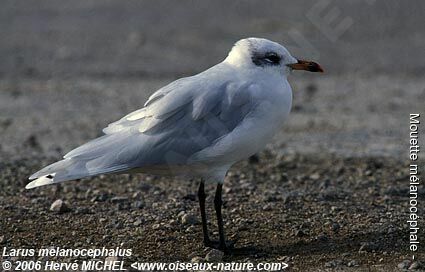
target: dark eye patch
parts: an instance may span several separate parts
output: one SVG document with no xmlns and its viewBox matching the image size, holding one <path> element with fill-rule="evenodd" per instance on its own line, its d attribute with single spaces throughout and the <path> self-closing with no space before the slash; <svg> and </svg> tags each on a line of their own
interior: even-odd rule
<svg viewBox="0 0 425 272">
<path fill-rule="evenodd" d="M 255 65 L 263 67 L 268 66 L 275 65 L 279 65 L 281 60 L 281 58 L 277 53 L 273 52 L 268 52 L 265 54 L 261 54 L 254 52 L 252 54 L 252 61 Z"/>
<path fill-rule="evenodd" d="M 275 65 L 279 64 L 281 60 L 280 56 L 275 53 L 271 52 L 273 53 L 266 53 L 265 57 L 264 58 L 266 61 L 272 64 L 276 64 Z"/>
</svg>

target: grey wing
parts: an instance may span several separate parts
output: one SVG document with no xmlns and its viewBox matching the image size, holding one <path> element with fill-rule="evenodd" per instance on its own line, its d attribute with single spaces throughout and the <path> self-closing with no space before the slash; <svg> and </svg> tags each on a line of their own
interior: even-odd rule
<svg viewBox="0 0 425 272">
<path fill-rule="evenodd" d="M 104 129 L 104 135 L 77 148 L 65 155 L 63 160 L 45 168 L 30 177 L 32 179 L 54 173 L 54 182 L 57 182 L 105 173 L 122 172 L 135 168 L 162 165 L 177 165 L 184 164 L 194 154 L 205 148 L 213 145 L 220 139 L 236 128 L 253 108 L 253 100 L 249 91 L 249 84 L 235 84 L 230 81 L 217 84 L 212 81 L 201 81 L 194 77 L 181 79 L 170 84 L 154 93 L 146 103 L 144 108 L 131 113 Z"/>
<path fill-rule="evenodd" d="M 217 84 L 213 81 L 197 81 L 197 78 L 187 78 L 173 83 L 160 90 L 150 97 L 145 107 L 128 115 L 104 129 L 105 135 L 122 135 L 133 140 L 125 142 L 134 144 L 130 162 L 131 167 L 138 167 L 152 165 L 184 164 L 192 155 L 207 147 L 214 145 L 220 138 L 226 135 L 239 125 L 252 108 L 253 100 L 247 84 L 238 85 L 229 81 Z"/>
</svg>

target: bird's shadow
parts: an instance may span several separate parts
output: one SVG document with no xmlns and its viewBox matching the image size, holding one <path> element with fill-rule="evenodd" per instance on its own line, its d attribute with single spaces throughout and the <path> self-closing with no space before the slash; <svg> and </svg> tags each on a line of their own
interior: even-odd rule
<svg viewBox="0 0 425 272">
<path fill-rule="evenodd" d="M 228 250 L 225 252 L 227 256 L 233 256 L 238 257 L 250 256 L 255 255 L 259 253 L 264 253 L 264 252 L 261 248 L 254 246 L 244 246 L 242 247 L 238 247 L 232 248 Z"/>
<path fill-rule="evenodd" d="M 363 243 L 369 243 L 373 246 L 367 250 L 380 251 L 391 251 L 393 246 L 397 241 L 399 237 L 403 237 L 404 233 L 401 231 L 397 231 L 390 234 L 378 232 L 355 233 L 349 236 L 335 237 L 330 237 L 325 240 L 303 240 L 295 242 L 290 242 L 283 244 L 276 244 L 271 242 L 269 245 L 251 245 L 238 247 L 237 245 L 233 248 L 226 252 L 226 256 L 232 258 L 257 257 L 266 256 L 271 257 L 303 255 L 303 256 L 316 255 L 319 253 L 329 253 L 358 252 Z"/>
</svg>

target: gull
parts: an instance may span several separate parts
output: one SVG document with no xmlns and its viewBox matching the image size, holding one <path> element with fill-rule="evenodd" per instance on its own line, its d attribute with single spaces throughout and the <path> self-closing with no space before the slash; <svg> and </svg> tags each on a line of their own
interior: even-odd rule
<svg viewBox="0 0 425 272">
<path fill-rule="evenodd" d="M 235 43 L 227 57 L 220 63 L 196 75 L 179 79 L 158 90 L 152 94 L 142 108 L 130 113 L 119 120 L 108 125 L 103 131 L 104 135 L 78 147 L 65 155 L 63 159 L 44 168 L 29 177 L 31 181 L 25 188 L 30 189 L 35 187 L 104 174 L 142 172 L 156 175 L 177 176 L 199 181 L 198 198 L 202 222 L 204 246 L 225 250 L 230 247 L 226 242 L 222 214 L 222 188 L 226 173 L 233 164 L 260 151 L 281 128 L 290 111 L 292 102 L 292 90 L 287 79 L 292 70 L 304 70 L 312 72 L 323 72 L 321 66 L 314 62 L 297 59 L 291 55 L 285 47 L 275 42 L 260 38 L 246 38 Z M 205 208 L 206 193 L 204 189 L 205 183 L 216 183 L 214 203 L 220 240 L 214 242 L 209 238 Z"/>
</svg>

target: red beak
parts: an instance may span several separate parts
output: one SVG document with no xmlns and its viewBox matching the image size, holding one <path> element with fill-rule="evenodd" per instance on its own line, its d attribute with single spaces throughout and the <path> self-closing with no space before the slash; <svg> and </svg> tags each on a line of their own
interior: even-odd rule
<svg viewBox="0 0 425 272">
<path fill-rule="evenodd" d="M 298 63 L 290 64 L 286 65 L 289 67 L 295 70 L 305 70 L 311 72 L 324 72 L 323 68 L 317 63 L 312 61 L 300 60 L 298 60 Z"/>
</svg>

